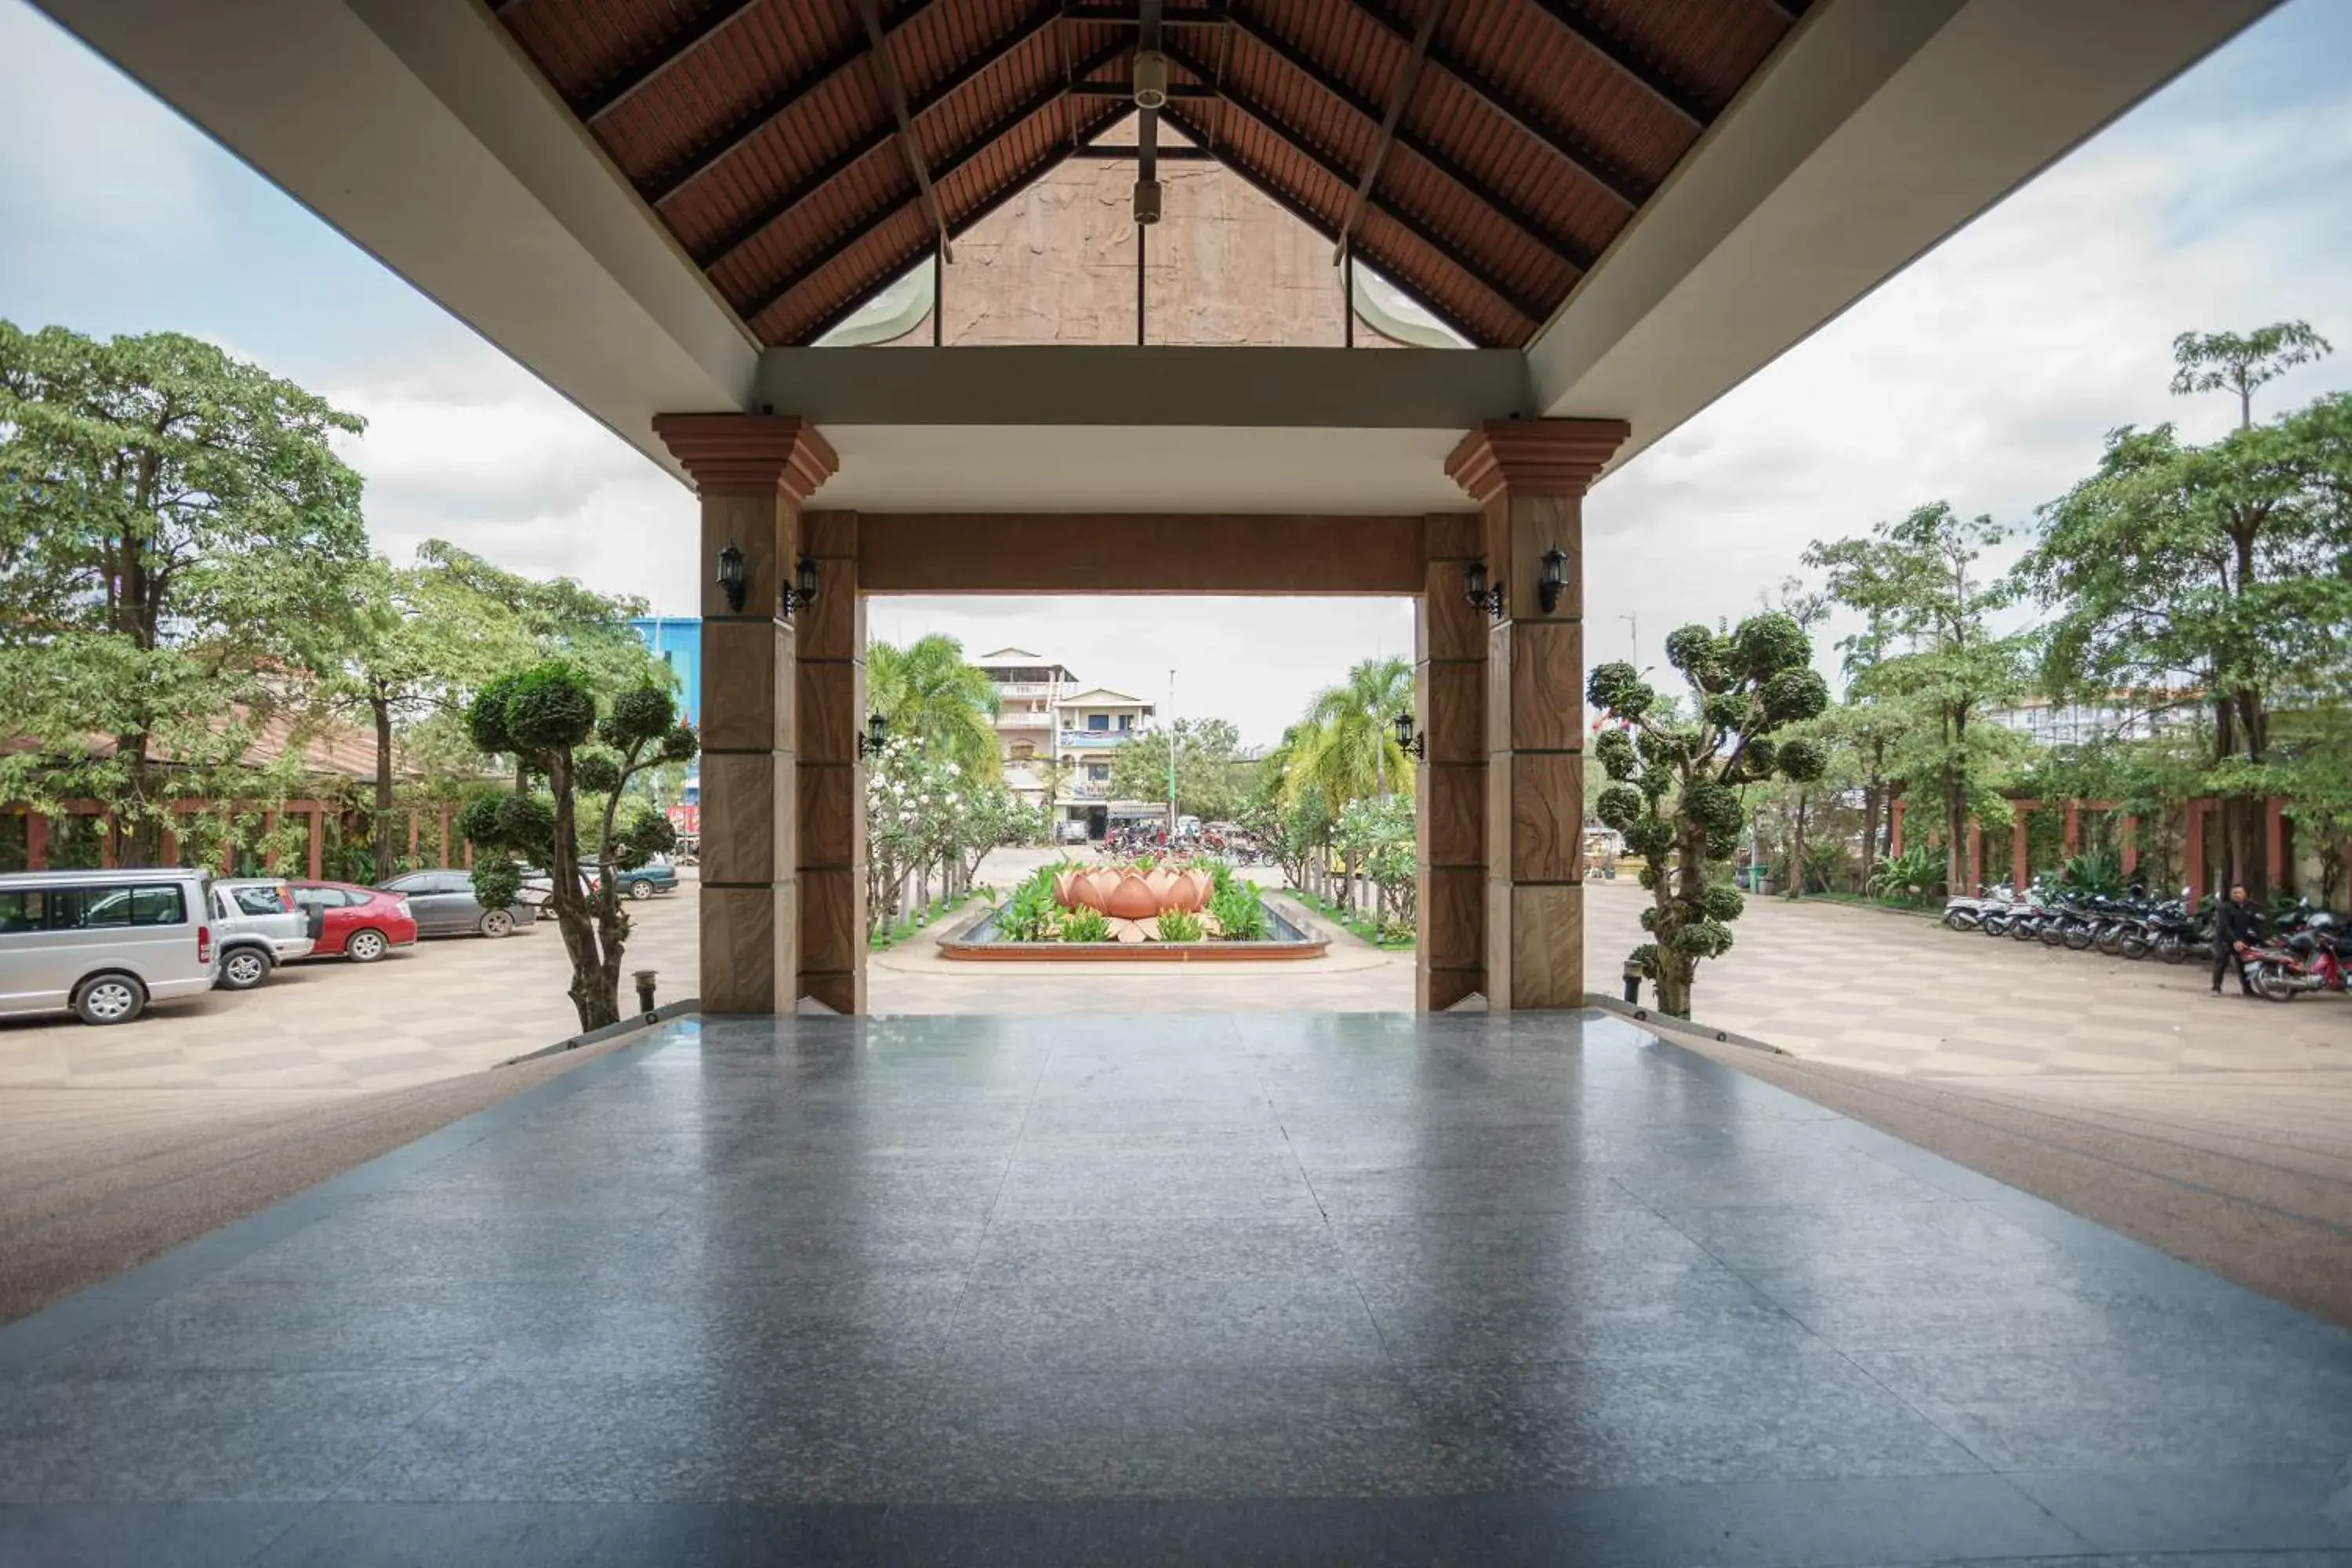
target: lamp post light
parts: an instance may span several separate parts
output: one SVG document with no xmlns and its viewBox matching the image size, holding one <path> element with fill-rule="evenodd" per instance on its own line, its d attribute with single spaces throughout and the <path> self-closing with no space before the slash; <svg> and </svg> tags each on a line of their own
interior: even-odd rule
<svg viewBox="0 0 2352 1568">
<path fill-rule="evenodd" d="M 868 715 L 865 731 L 858 739 L 858 752 L 861 758 L 877 757 L 884 750 L 887 741 L 888 724 L 887 717 L 878 711 Z"/>
</svg>

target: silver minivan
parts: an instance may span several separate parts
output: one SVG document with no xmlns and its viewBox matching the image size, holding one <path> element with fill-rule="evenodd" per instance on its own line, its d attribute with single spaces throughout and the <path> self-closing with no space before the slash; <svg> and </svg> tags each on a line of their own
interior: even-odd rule
<svg viewBox="0 0 2352 1568">
<path fill-rule="evenodd" d="M 174 868 L 0 873 L 0 1015 L 71 1012 L 90 1025 L 119 1024 L 137 1016 L 148 1004 L 209 992 L 219 978 L 219 958 L 211 924 L 211 877 L 205 871 Z"/>
</svg>

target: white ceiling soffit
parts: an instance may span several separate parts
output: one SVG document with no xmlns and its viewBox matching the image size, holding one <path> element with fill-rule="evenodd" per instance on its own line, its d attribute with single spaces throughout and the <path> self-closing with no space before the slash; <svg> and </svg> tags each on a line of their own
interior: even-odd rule
<svg viewBox="0 0 2352 1568">
<path fill-rule="evenodd" d="M 1467 498 L 1444 472 L 1444 458 L 1463 435 L 1460 427 L 1320 429 L 1126 426 L 872 425 L 826 423 L 822 430 L 841 458 L 839 470 L 816 494 L 814 506 L 877 511 L 1219 511 L 1309 514 L 1394 514 L 1471 510 Z"/>
<path fill-rule="evenodd" d="M 2276 0 L 1821 0 L 1732 108 L 1719 119 L 1528 351 L 1538 404 L 1547 415 L 1625 417 L 1634 432 L 1612 466 L 1621 465 L 1727 392 L 2271 8 Z"/>
</svg>

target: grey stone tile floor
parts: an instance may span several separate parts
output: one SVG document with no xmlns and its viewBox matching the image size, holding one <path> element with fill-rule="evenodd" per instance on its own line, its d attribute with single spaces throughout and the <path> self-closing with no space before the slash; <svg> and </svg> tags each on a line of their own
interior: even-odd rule
<svg viewBox="0 0 2352 1568">
<path fill-rule="evenodd" d="M 0 1331 L 0 1563 L 1769 1563 L 2352 1564 L 2352 1337 L 1606 1016 L 689 1020 Z"/>
</svg>

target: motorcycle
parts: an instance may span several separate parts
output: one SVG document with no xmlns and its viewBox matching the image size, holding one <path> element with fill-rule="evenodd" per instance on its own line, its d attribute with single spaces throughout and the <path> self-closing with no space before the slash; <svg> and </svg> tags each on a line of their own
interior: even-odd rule
<svg viewBox="0 0 2352 1568">
<path fill-rule="evenodd" d="M 2347 991 L 2347 980 L 2342 938 L 2336 933 L 2333 920 L 2324 911 L 2304 911 L 2300 928 L 2271 937 L 2245 957 L 2244 965 L 2249 984 L 2266 999 L 2283 1004 L 2307 991 Z"/>
</svg>

